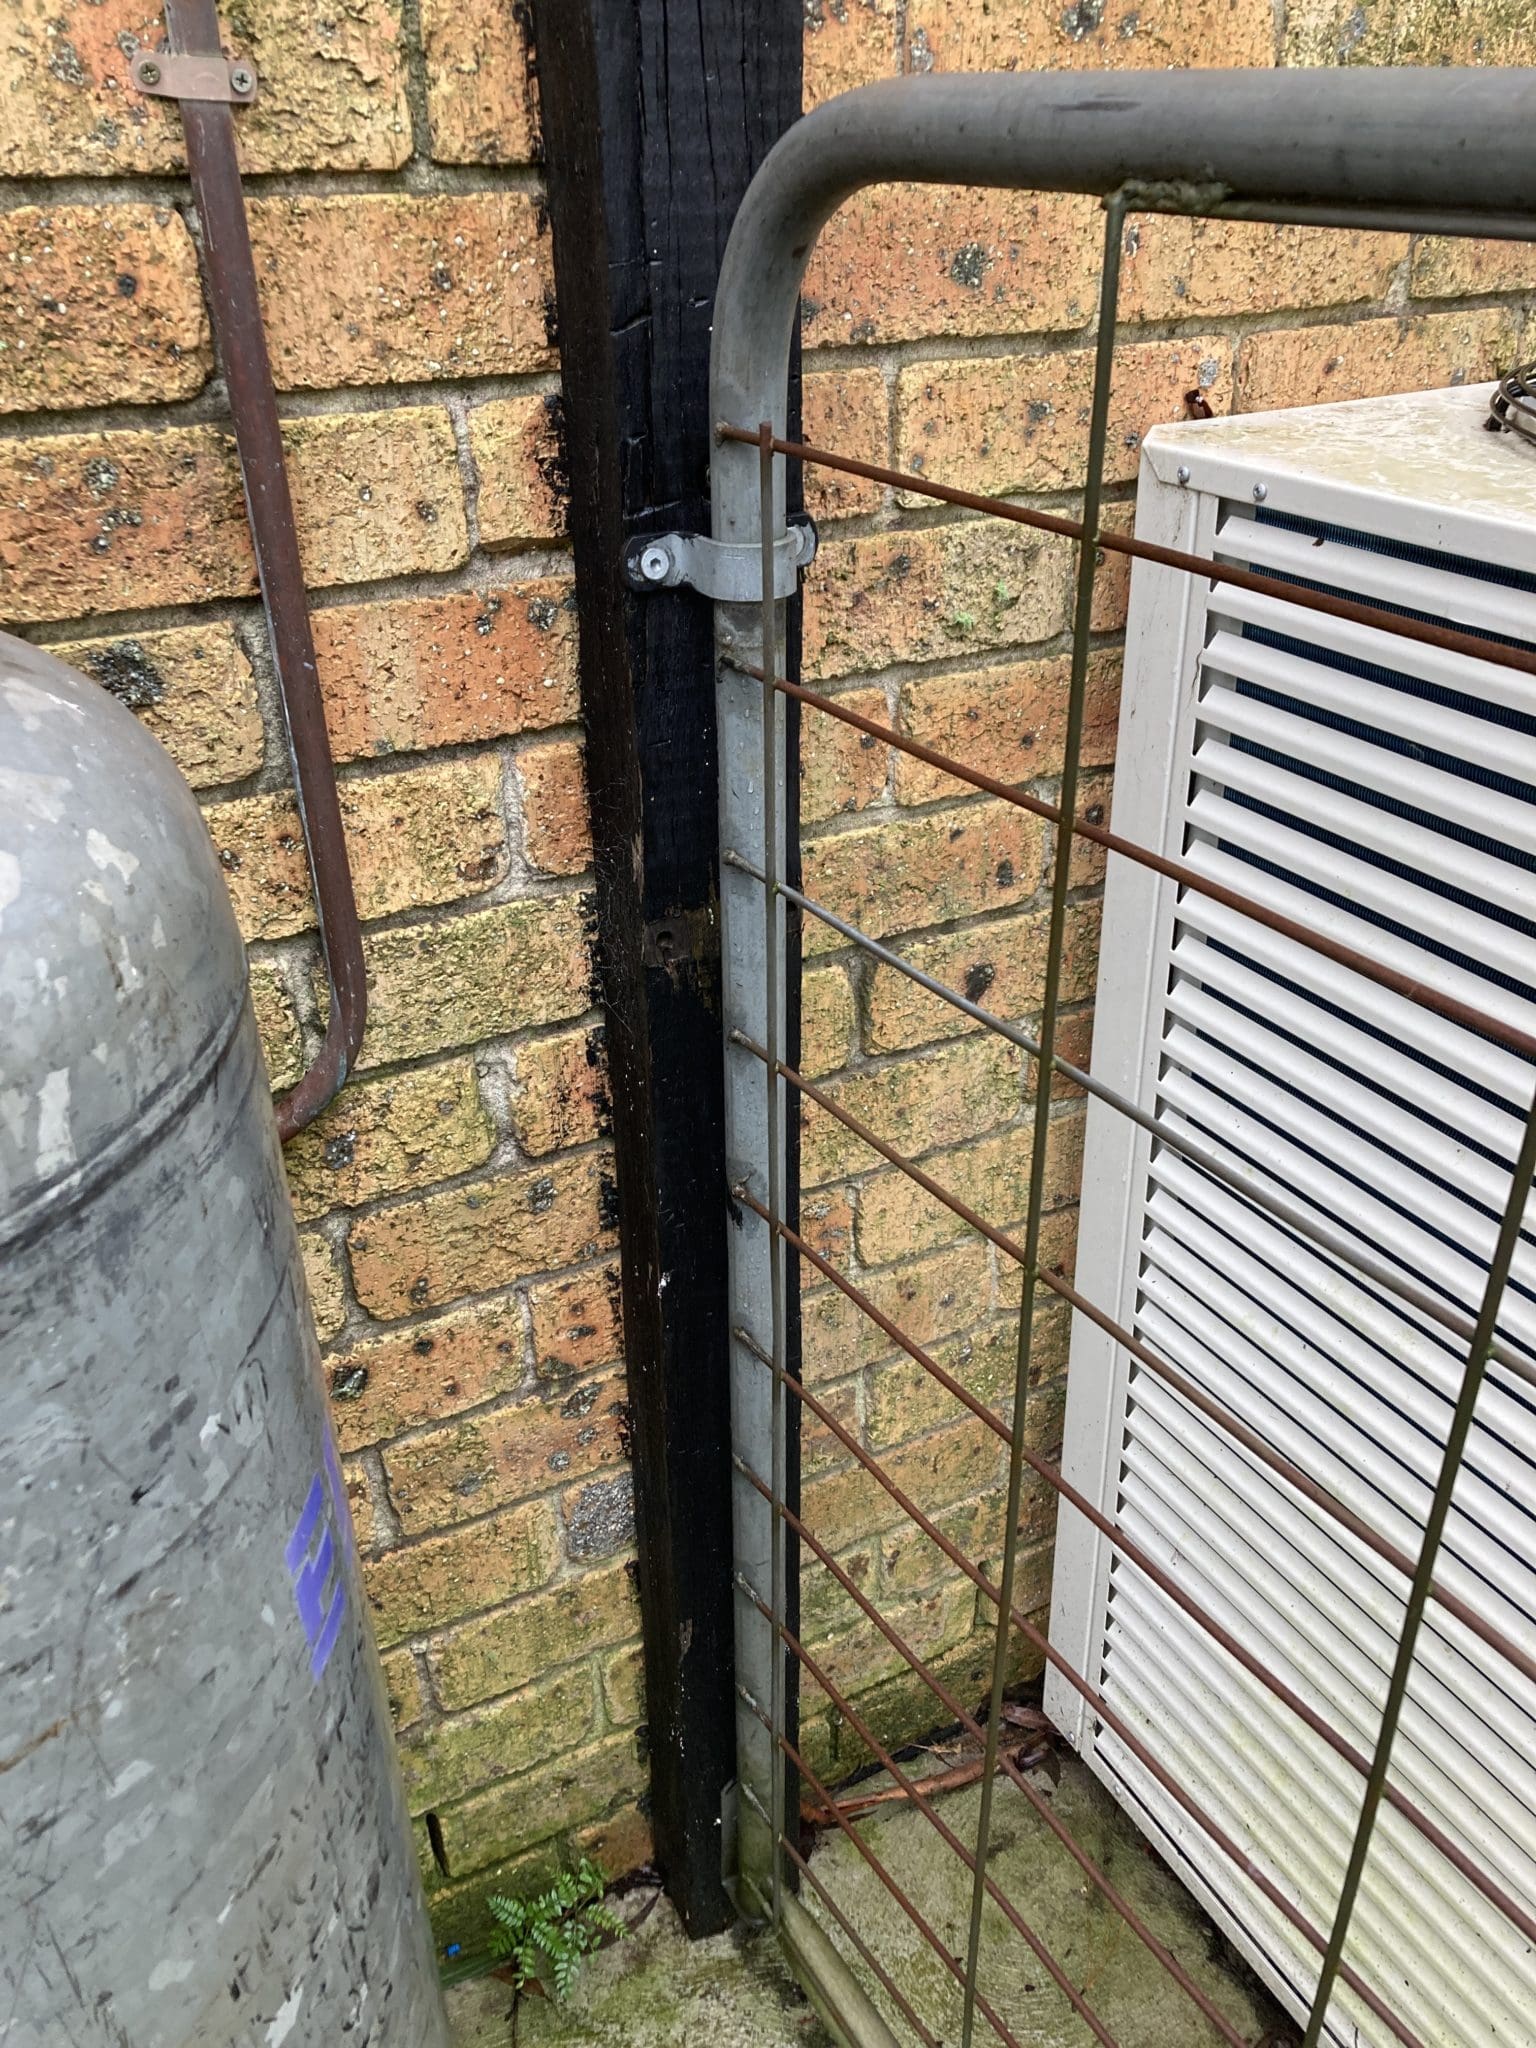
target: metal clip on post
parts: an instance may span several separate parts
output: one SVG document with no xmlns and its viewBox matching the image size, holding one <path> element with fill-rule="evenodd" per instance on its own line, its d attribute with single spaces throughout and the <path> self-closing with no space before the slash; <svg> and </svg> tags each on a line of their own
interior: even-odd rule
<svg viewBox="0 0 1536 2048">
<path fill-rule="evenodd" d="M 138 52 L 131 69 L 139 91 L 178 100 L 186 142 L 189 174 L 201 227 L 211 319 L 228 389 L 249 522 L 289 743 L 330 1000 L 323 1046 L 297 1084 L 276 1106 L 279 1134 L 285 1140 L 310 1123 L 338 1093 L 359 1051 L 366 1021 L 366 980 L 360 930 L 323 707 L 237 157 L 232 107 L 253 101 L 258 83 L 250 62 L 224 58 L 214 0 L 165 0 L 169 49 Z"/>
</svg>

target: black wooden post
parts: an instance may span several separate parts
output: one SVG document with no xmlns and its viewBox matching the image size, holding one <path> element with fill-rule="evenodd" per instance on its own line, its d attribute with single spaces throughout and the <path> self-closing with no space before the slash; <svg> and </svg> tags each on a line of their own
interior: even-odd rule
<svg viewBox="0 0 1536 2048">
<path fill-rule="evenodd" d="M 708 358 L 713 290 L 730 223 L 755 167 L 800 110 L 803 0 L 533 0 L 532 12 L 554 256 L 587 757 L 594 832 L 599 964 L 607 1022 L 633 1439 L 655 1839 L 670 1894 L 692 1936 L 719 1931 L 732 1915 L 721 1885 L 720 1795 L 734 1773 L 725 1172 L 719 1028 L 714 676 L 710 606 L 688 590 L 633 595 L 620 569 L 624 541 L 642 532 L 708 530 Z"/>
</svg>

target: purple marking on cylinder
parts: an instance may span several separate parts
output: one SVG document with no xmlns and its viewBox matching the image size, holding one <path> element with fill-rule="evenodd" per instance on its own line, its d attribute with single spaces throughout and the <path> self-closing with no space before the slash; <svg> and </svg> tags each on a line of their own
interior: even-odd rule
<svg viewBox="0 0 1536 2048">
<path fill-rule="evenodd" d="M 327 1473 L 316 1473 L 302 1513 L 285 1549 L 285 1560 L 292 1578 L 295 1604 L 310 1650 L 310 1666 L 313 1680 L 321 1678 L 339 1635 L 345 1604 L 345 1581 L 334 1528 L 340 1518 L 344 1542 L 350 1549 L 351 1535 L 344 1494 L 338 1490 L 339 1472 L 327 1440 Z M 308 1553 L 318 1530 L 320 1539 L 312 1557 Z"/>
<path fill-rule="evenodd" d="M 296 1573 L 311 1544 L 315 1528 L 325 1504 L 321 1475 L 316 1473 L 299 1520 L 291 1534 L 285 1550 L 285 1562 L 291 1575 Z"/>
</svg>

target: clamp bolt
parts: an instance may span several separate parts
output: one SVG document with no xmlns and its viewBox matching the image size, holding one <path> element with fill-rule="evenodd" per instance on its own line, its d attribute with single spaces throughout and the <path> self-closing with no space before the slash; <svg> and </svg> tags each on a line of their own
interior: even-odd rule
<svg viewBox="0 0 1536 2048">
<path fill-rule="evenodd" d="M 648 546 L 641 554 L 638 565 L 640 574 L 647 583 L 662 584 L 671 568 L 671 559 L 667 550 L 659 545 Z"/>
</svg>

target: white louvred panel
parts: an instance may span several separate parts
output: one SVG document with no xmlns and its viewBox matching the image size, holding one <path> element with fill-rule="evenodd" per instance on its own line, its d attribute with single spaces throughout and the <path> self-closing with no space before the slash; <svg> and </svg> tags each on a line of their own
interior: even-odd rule
<svg viewBox="0 0 1536 2048">
<path fill-rule="evenodd" d="M 1093 1067 L 1155 1115 L 1159 1125 L 1317 1223 L 1321 1244 L 1097 1101 L 1091 1105 L 1077 1284 L 1147 1345 L 1401 1549 L 1416 1556 L 1467 1346 L 1427 1305 L 1475 1319 L 1536 1075 L 1523 1056 L 1223 906 L 1118 859 L 1110 864 Z M 1536 1035 L 1536 684 L 1496 664 L 1138 562 L 1133 587 L 1114 814 L 1116 830 L 1511 1027 Z M 1325 1935 L 1349 1856 L 1363 1776 L 1254 1674 L 1278 1680 L 1356 1753 L 1371 1754 L 1404 1612 L 1404 1577 L 1081 1316 L 1074 1331 L 1064 1461 L 1068 1476 L 1234 1641 L 1246 1665 L 1068 1507 L 1061 1512 L 1052 1638 L 1188 1792 Z M 1536 459 L 1482 429 L 1484 393 L 1460 391 L 1159 431 L 1144 452 L 1138 533 L 1384 608 L 1536 648 Z M 1389 1804 L 1381 1810 L 1346 1960 L 1425 2048 L 1488 2048 L 1536 2040 L 1536 1951 L 1452 1857 Z M 1536 1687 L 1472 1628 L 1430 1603 L 1395 1750 L 1390 1782 L 1489 1883 L 1536 1913 Z M 1528 1208 L 1497 1330 L 1507 1357 L 1492 1364 L 1447 1526 L 1437 1581 L 1536 1657 L 1536 1208 Z M 1055 1675 L 1046 1705 L 1297 2017 L 1310 2005 L 1318 1953 Z M 1375 2048 L 1394 2032 L 1341 1982 L 1326 2038 Z"/>
</svg>

